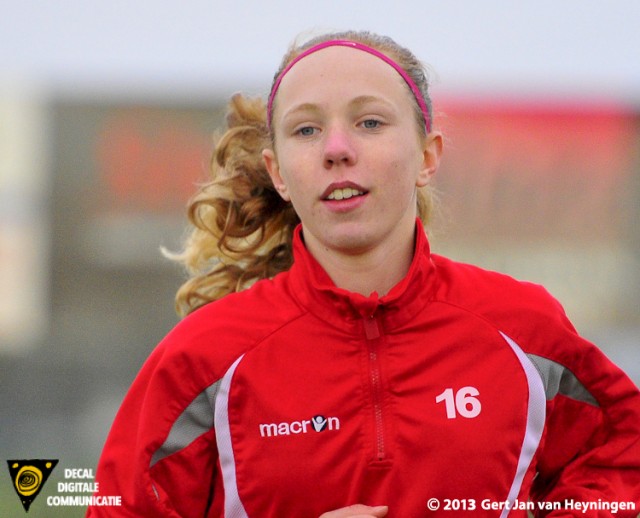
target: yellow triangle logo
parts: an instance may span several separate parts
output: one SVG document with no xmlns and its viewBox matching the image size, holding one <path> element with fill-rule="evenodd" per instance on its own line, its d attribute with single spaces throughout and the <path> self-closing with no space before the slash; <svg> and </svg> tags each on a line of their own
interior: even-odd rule
<svg viewBox="0 0 640 518">
<path fill-rule="evenodd" d="M 20 499 L 25 510 L 28 512 L 30 506 L 33 501 L 37 497 L 49 476 L 57 464 L 59 460 L 48 459 L 31 459 L 27 460 L 8 460 L 9 471 L 14 488 Z"/>
</svg>

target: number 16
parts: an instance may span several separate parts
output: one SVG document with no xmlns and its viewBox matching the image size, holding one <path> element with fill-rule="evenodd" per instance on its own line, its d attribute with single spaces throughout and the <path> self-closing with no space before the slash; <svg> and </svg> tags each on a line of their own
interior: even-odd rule
<svg viewBox="0 0 640 518">
<path fill-rule="evenodd" d="M 453 388 L 448 388 L 435 398 L 436 403 L 445 402 L 447 418 L 454 419 L 459 415 L 465 418 L 475 418 L 480 414 L 481 408 L 481 404 L 478 398 L 479 392 L 475 387 L 467 386 L 460 389 L 455 393 L 455 398 Z"/>
</svg>

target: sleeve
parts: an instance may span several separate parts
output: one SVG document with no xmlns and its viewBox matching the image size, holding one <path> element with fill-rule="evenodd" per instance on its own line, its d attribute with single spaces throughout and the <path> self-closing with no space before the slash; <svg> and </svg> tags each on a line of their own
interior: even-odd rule
<svg viewBox="0 0 640 518">
<path fill-rule="evenodd" d="M 106 442 L 96 472 L 97 491 L 94 497 L 116 496 L 121 498 L 121 506 L 91 505 L 87 512 L 87 518 L 116 517 L 204 517 L 212 498 L 217 457 L 214 428 L 214 405 L 217 382 L 203 379 L 207 369 L 200 366 L 200 362 L 180 348 L 172 347 L 172 340 L 165 339 L 147 360 L 128 392 L 117 414 Z"/>
<path fill-rule="evenodd" d="M 583 516 L 602 517 L 606 516 L 635 517 L 640 513 L 640 394 L 630 379 L 597 348 L 579 337 L 572 327 L 562 334 L 562 341 L 554 344 L 555 351 L 544 360 L 548 371 L 544 376 L 547 388 L 548 409 L 545 435 L 537 459 L 537 473 L 532 492 L 532 499 L 541 503 L 559 502 L 562 510 L 545 511 L 541 509 L 536 516 Z"/>
</svg>

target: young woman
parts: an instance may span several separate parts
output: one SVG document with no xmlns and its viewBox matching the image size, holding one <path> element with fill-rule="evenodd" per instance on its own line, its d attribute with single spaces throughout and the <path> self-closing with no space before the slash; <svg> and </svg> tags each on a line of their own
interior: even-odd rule
<svg viewBox="0 0 640 518">
<path fill-rule="evenodd" d="M 433 126 L 427 79 L 416 57 L 393 41 L 373 34 L 352 32 L 323 36 L 291 50 L 284 58 L 266 103 L 234 97 L 226 131 L 215 152 L 212 182 L 198 193 L 189 210 L 195 228 L 180 258 L 194 273 L 178 294 L 178 307 L 187 315 L 151 355 L 130 390 L 115 421 L 98 468 L 99 495 L 121 495 L 122 507 L 91 507 L 88 516 L 247 517 L 415 517 L 443 515 L 526 516 L 532 504 L 540 516 L 584 516 L 582 505 L 599 505 L 598 517 L 620 501 L 640 506 L 640 396 L 633 383 L 594 346 L 578 336 L 558 304 L 542 288 L 431 254 L 424 228 L 430 209 L 429 185 L 442 153 L 442 136 Z M 636 516 L 636 511 L 619 510 L 617 516 Z"/>
</svg>

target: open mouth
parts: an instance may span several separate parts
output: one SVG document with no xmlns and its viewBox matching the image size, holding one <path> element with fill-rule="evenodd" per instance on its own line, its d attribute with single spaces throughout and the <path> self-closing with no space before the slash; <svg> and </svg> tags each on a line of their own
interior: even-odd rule
<svg viewBox="0 0 640 518">
<path fill-rule="evenodd" d="M 328 196 L 324 199 L 329 200 L 344 200 L 359 196 L 363 196 L 367 192 L 348 187 L 343 188 L 337 188 L 330 192 Z"/>
</svg>

